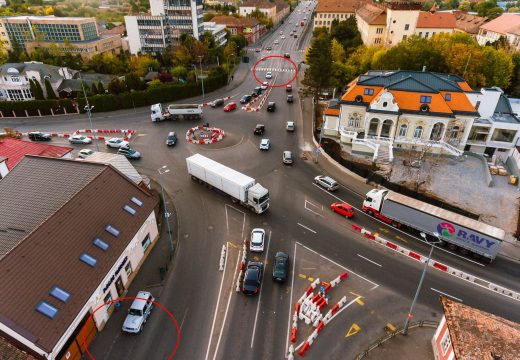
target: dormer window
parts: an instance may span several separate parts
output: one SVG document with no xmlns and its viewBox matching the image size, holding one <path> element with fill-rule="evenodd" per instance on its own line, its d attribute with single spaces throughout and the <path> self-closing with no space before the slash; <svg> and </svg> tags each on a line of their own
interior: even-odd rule
<svg viewBox="0 0 520 360">
<path fill-rule="evenodd" d="M 370 88 L 365 88 L 364 91 L 364 95 L 372 95 L 374 94 L 374 90 Z"/>
<path fill-rule="evenodd" d="M 14 82 L 20 82 L 20 80 L 19 76 L 11 76 L 11 81 Z"/>
<path fill-rule="evenodd" d="M 445 101 L 451 101 L 451 95 L 450 93 L 446 93 L 444 97 L 445 99 Z"/>
<path fill-rule="evenodd" d="M 431 96 L 427 96 L 421 95 L 420 100 L 420 102 L 424 104 L 424 103 L 428 104 L 431 103 Z"/>
</svg>

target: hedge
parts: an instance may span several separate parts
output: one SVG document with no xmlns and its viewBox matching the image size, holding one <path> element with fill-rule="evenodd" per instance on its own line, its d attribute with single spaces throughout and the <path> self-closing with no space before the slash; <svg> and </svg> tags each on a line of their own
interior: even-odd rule
<svg viewBox="0 0 520 360">
<path fill-rule="evenodd" d="M 177 84 L 165 84 L 157 88 L 131 92 L 127 92 L 116 95 L 112 94 L 94 95 L 88 98 L 89 104 L 94 107 L 93 112 L 103 112 L 144 106 L 159 103 L 170 102 L 201 95 L 202 91 L 200 81 L 199 83 Z M 77 101 L 80 111 L 85 112 L 84 108 L 86 103 L 84 97 L 73 100 L 69 99 L 47 100 L 40 100 L 13 102 L 9 101 L 0 101 L 0 110 L 4 117 L 13 117 L 13 110 L 17 117 L 52 115 L 51 110 L 56 114 L 65 114 L 64 109 L 69 113 L 76 113 L 75 102 Z M 208 93 L 226 85 L 227 85 L 227 77 L 226 73 L 222 71 L 204 79 L 204 92 Z"/>
</svg>

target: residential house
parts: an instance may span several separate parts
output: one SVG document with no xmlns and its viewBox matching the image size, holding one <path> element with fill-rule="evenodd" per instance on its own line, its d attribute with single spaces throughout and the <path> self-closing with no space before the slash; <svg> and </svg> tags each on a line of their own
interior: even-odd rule
<svg viewBox="0 0 520 360">
<path fill-rule="evenodd" d="M 257 19 L 249 17 L 243 17 L 237 18 L 233 16 L 217 16 L 211 19 L 213 23 L 225 25 L 227 29 L 231 35 L 243 34 L 246 38 L 248 44 L 253 44 L 260 39 L 261 36 L 265 33 L 266 29 Z"/>
<path fill-rule="evenodd" d="M 385 43 L 386 25 L 386 8 L 382 6 L 370 3 L 366 3 L 356 10 L 356 18 L 358 29 L 361 35 L 361 39 L 365 45 L 381 45 Z"/>
<path fill-rule="evenodd" d="M 27 141 L 8 137 L 0 139 L 0 180 L 10 171 L 13 170 L 18 163 L 27 155 L 41 156 L 72 159 L 72 152 L 73 148 L 65 146 L 49 145 L 51 144 Z"/>
<path fill-rule="evenodd" d="M 462 32 L 466 33 L 470 35 L 475 39 L 479 31 L 480 26 L 484 24 L 488 20 L 487 17 L 483 17 L 465 12 L 461 11 L 454 11 L 452 12 L 455 17 L 456 21 L 456 25 L 454 30 L 457 32 Z"/>
<path fill-rule="evenodd" d="M 339 101 L 339 113 L 333 108 L 331 113 L 325 113 L 322 131 L 324 136 L 328 136 L 341 143 L 352 144 L 352 152 L 371 154 L 376 161 L 382 153 L 392 159 L 393 149 L 418 149 L 427 147 L 428 151 L 456 156 L 461 156 L 474 121 L 480 115 L 465 92 L 472 90 L 461 76 L 423 71 L 401 71 L 370 71 L 351 82 L 346 92 Z"/>
<path fill-rule="evenodd" d="M 220 46 L 226 45 L 227 41 L 226 35 L 227 36 L 226 26 L 222 24 L 217 24 L 214 22 L 205 22 L 203 23 L 204 27 L 204 31 L 210 33 L 214 36 L 216 44 Z"/>
<path fill-rule="evenodd" d="M 444 314 L 438 327 L 432 339 L 432 346 L 435 360 L 468 359 L 487 359 L 516 360 L 520 351 L 520 324 L 493 314 L 474 308 L 441 295 L 440 300 Z"/>
<path fill-rule="evenodd" d="M 3 229 L 0 233 L 0 288 L 7 294 L 0 303 L 0 329 L 4 340 L 37 359 L 79 359 L 86 352 L 81 333 L 85 336 L 87 347 L 104 327 L 114 311 L 113 300 L 124 297 L 138 270 L 156 243 L 159 236 L 156 215 L 158 199 L 136 185 L 110 165 L 43 157 L 26 156 L 0 183 L 0 219 Z"/>
<path fill-rule="evenodd" d="M 504 13 L 498 17 L 480 26 L 479 32 L 477 36 L 477 42 L 481 45 L 485 45 L 488 43 L 492 43 L 500 39 L 500 37 L 504 37 L 514 50 L 520 50 L 520 14 L 516 13 Z"/>
<path fill-rule="evenodd" d="M 356 9 L 360 9 L 365 2 L 358 0 L 319 0 L 314 12 L 314 16 L 313 29 L 320 27 L 325 27 L 329 30 L 332 22 L 335 18 L 339 21 L 343 21 L 352 16 L 355 16 Z"/>
<path fill-rule="evenodd" d="M 456 18 L 454 14 L 447 12 L 436 12 L 435 4 L 430 11 L 421 11 L 418 16 L 417 22 L 415 28 L 415 34 L 417 34 L 423 38 L 428 38 L 433 36 L 439 33 L 451 33 L 455 30 L 456 26 Z"/>
<path fill-rule="evenodd" d="M 37 48 L 56 48 L 63 54 L 78 54 L 84 59 L 90 59 L 96 54 L 111 53 L 115 54 L 121 52 L 121 37 L 116 35 L 100 35 L 97 26 L 95 18 L 69 17 L 41 16 L 34 16 L 17 16 L 0 18 L 0 40 L 4 45 L 7 50 L 12 50 L 15 44 L 25 49 L 29 54 Z"/>
<path fill-rule="evenodd" d="M 262 13 L 276 25 L 285 17 L 290 14 L 290 8 L 288 4 L 282 1 L 273 2 L 265 0 L 246 0 L 240 4 L 239 9 L 239 15 L 245 17 L 249 15 L 256 10 L 258 10 Z"/>
</svg>

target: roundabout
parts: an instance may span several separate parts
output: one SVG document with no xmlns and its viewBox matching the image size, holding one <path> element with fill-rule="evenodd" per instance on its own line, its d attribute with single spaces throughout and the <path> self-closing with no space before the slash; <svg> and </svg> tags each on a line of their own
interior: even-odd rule
<svg viewBox="0 0 520 360">
<path fill-rule="evenodd" d="M 222 129 L 214 127 L 200 125 L 189 129 L 186 133 L 186 141 L 190 143 L 199 144 L 209 144 L 216 143 L 224 139 L 226 133 Z"/>
</svg>

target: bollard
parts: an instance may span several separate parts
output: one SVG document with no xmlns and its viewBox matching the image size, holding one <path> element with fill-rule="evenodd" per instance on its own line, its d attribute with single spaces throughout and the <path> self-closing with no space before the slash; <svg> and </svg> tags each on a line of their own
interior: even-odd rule
<svg viewBox="0 0 520 360">
<path fill-rule="evenodd" d="M 308 342 L 305 342 L 305 343 L 301 349 L 300 348 L 299 355 L 303 357 L 304 356 L 306 351 L 308 350 L 310 346 Z"/>
<path fill-rule="evenodd" d="M 297 329 L 296 327 L 292 327 L 290 340 L 291 340 L 292 343 L 296 342 Z"/>
</svg>

